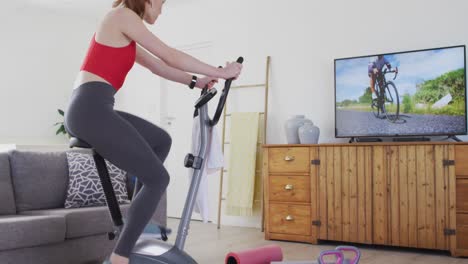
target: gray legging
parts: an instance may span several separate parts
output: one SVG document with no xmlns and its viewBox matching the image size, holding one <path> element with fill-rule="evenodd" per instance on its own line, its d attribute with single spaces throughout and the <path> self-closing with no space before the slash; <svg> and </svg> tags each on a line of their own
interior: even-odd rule
<svg viewBox="0 0 468 264">
<path fill-rule="evenodd" d="M 70 134 L 83 140 L 92 146 L 101 155 L 106 159 L 128 173 L 137 177 L 143 186 L 132 202 L 128 212 L 127 220 L 114 251 L 117 254 L 128 258 L 138 238 L 151 218 L 169 182 L 169 176 L 163 164 L 169 152 L 172 143 L 171 138 L 167 132 L 146 120 L 124 112 L 113 110 L 115 89 L 110 85 L 103 82 L 88 82 L 73 90 L 71 101 L 65 115 L 65 127 Z"/>
</svg>

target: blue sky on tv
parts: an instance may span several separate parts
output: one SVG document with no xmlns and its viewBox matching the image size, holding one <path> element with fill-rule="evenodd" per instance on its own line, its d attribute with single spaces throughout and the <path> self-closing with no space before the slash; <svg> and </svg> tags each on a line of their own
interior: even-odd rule
<svg viewBox="0 0 468 264">
<path fill-rule="evenodd" d="M 400 97 L 407 93 L 413 95 L 416 91 L 416 84 L 436 78 L 447 72 L 459 69 L 464 67 L 465 60 L 463 47 L 450 48 L 422 51 L 384 55 L 393 67 L 398 67 L 399 71 L 397 79 L 393 81 L 397 87 Z M 368 67 L 369 62 L 377 57 L 366 57 L 336 60 L 335 68 L 336 72 L 336 101 L 340 102 L 346 99 L 356 100 L 364 94 L 365 89 L 369 86 Z M 392 74 L 386 74 L 387 80 L 392 80 L 394 75 Z"/>
</svg>

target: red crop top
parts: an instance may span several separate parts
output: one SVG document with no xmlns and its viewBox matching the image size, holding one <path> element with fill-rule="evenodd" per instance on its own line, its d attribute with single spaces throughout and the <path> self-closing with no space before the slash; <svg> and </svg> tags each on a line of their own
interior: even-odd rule
<svg viewBox="0 0 468 264">
<path fill-rule="evenodd" d="M 101 44 L 96 41 L 94 35 L 88 50 L 88 52 L 82 65 L 81 70 L 95 74 L 101 77 L 107 81 L 118 91 L 122 86 L 128 73 L 134 64 L 136 56 L 136 44 L 133 40 L 129 45 L 122 47 L 113 47 Z"/>
</svg>

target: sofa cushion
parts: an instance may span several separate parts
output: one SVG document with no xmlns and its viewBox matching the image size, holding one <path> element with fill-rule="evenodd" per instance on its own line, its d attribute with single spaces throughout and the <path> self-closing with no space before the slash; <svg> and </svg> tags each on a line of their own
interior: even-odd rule
<svg viewBox="0 0 468 264">
<path fill-rule="evenodd" d="M 61 209 L 40 210 L 24 211 L 20 213 L 23 215 L 37 215 L 58 216 L 65 217 L 66 223 L 66 239 L 107 233 L 113 231 L 113 225 L 107 206 L 101 206 L 99 207 L 89 207 L 83 208 Z M 129 206 L 128 204 L 120 206 L 124 218 L 126 216 Z"/>
<path fill-rule="evenodd" d="M 106 200 L 101 183 L 93 157 L 88 154 L 72 152 L 66 152 L 69 170 L 69 180 L 64 208 L 75 208 L 93 206 L 99 206 L 106 205 Z M 117 201 L 120 203 L 129 203 L 126 182 L 127 184 L 127 173 L 106 160 L 107 167 L 111 180 Z"/>
<path fill-rule="evenodd" d="M 0 216 L 0 250 L 4 250 L 35 246 L 54 243 L 63 242 L 65 238 L 66 226 L 64 217 L 59 215 L 37 216 L 14 215 L 12 216 Z"/>
<path fill-rule="evenodd" d="M 33 210 L 38 209 L 63 208 L 64 201 L 66 196 L 66 190 L 68 182 L 68 168 L 65 152 L 33 152 L 12 150 L 10 154 L 11 171 L 16 202 L 17 211 Z"/>
<path fill-rule="evenodd" d="M 16 214 L 16 210 L 14 198 L 13 188 L 11 180 L 10 167 L 9 158 L 7 153 L 0 153 L 0 215 Z"/>
</svg>

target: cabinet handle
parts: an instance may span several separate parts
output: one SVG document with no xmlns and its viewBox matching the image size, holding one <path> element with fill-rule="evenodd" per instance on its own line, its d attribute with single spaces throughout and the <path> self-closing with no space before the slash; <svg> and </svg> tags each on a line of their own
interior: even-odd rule
<svg viewBox="0 0 468 264">
<path fill-rule="evenodd" d="M 293 221 L 294 220 L 293 216 L 289 215 L 287 216 L 286 216 L 285 220 L 288 221 Z"/>
<path fill-rule="evenodd" d="M 284 189 L 287 190 L 293 190 L 294 187 L 292 186 L 294 185 L 288 184 L 286 185 L 285 185 Z"/>
<path fill-rule="evenodd" d="M 293 156 L 287 156 L 283 159 L 286 161 L 292 161 L 296 158 Z"/>
</svg>

